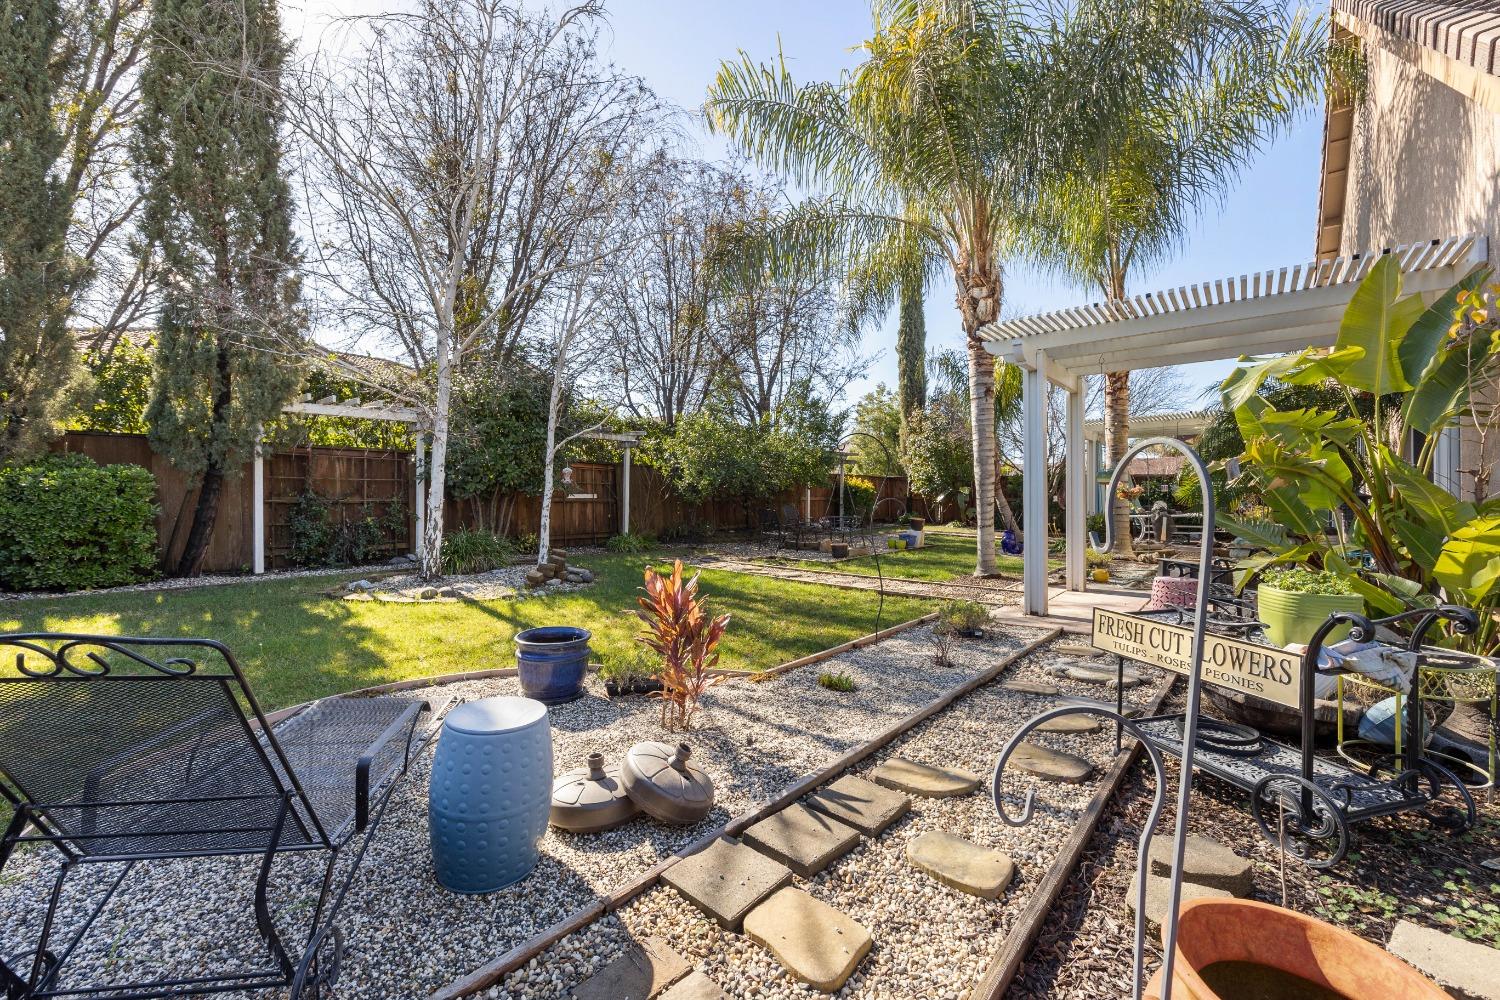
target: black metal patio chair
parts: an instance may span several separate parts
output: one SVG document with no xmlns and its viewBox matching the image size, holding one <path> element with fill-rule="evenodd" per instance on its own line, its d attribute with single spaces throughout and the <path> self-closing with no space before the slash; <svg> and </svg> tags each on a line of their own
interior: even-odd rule
<svg viewBox="0 0 1500 1000">
<path fill-rule="evenodd" d="M 424 700 L 391 697 L 324 700 L 272 730 L 228 647 L 212 640 L 18 632 L 0 636 L 0 659 L 14 654 L 13 664 L 0 664 L 0 789 L 15 811 L 0 841 L 0 874 L 23 844 L 52 845 L 60 861 L 36 939 L 17 953 L 9 941 L 0 941 L 0 978 L 7 1000 L 98 995 L 119 998 L 173 997 L 287 987 L 292 998 L 314 997 L 337 976 L 344 941 L 334 921 L 400 777 L 434 733 L 437 711 Z M 261 967 L 135 982 L 70 982 L 69 961 L 137 861 L 259 855 L 253 914 L 267 953 Z M 274 860 L 287 852 L 323 852 L 328 859 L 302 947 L 289 950 L 276 926 L 266 892 Z M 67 878 L 86 864 L 117 863 L 121 869 L 76 927 L 60 929 L 59 902 Z M 350 858 L 347 874 L 335 880 L 335 861 Z"/>
</svg>

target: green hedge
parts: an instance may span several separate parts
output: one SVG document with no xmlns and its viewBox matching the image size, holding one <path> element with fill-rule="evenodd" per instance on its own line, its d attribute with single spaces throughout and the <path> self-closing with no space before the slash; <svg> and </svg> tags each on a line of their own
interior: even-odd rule
<svg viewBox="0 0 1500 1000">
<path fill-rule="evenodd" d="M 0 588 L 8 590 L 78 590 L 130 584 L 154 576 L 157 564 L 154 497 L 156 485 L 148 469 L 128 464 L 101 466 L 80 455 L 51 457 L 28 465 L 0 468 Z"/>
</svg>

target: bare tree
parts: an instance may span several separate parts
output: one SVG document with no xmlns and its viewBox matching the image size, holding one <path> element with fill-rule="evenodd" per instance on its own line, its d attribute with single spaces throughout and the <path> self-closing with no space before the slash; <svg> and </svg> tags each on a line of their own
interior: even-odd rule
<svg viewBox="0 0 1500 1000">
<path fill-rule="evenodd" d="M 440 575 L 445 465 L 454 371 L 473 353 L 504 357 L 524 331 L 526 318 L 554 282 L 575 271 L 597 268 L 612 248 L 587 241 L 598 213 L 613 208 L 593 187 L 614 164 L 627 159 L 652 128 L 658 104 L 638 81 L 598 66 L 592 38 L 600 9 L 594 2 L 554 13 L 526 11 L 493 0 L 425 0 L 415 13 L 359 19 L 369 41 L 356 59 L 314 58 L 303 78 L 293 122 L 314 157 L 308 190 L 317 222 L 330 236 L 319 241 L 321 276 L 351 334 L 403 352 L 423 377 L 400 389 L 399 398 L 421 410 L 431 441 L 422 574 Z"/>
</svg>

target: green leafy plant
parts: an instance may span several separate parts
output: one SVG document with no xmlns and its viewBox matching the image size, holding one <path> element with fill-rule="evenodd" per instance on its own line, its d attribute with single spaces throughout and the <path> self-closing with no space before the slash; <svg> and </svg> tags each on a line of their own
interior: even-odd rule
<svg viewBox="0 0 1500 1000">
<path fill-rule="evenodd" d="M 100 466 L 80 454 L 44 458 L 28 465 L 0 467 L 0 586 L 8 590 L 52 589 L 72 590 L 119 586 L 154 577 L 157 568 L 156 483 L 148 469 L 126 464 Z"/>
<path fill-rule="evenodd" d="M 1111 566 L 1112 560 L 1112 556 L 1108 553 L 1100 552 L 1088 547 L 1085 551 L 1085 558 L 1086 566 L 1093 568 L 1107 568 Z"/>
<path fill-rule="evenodd" d="M 989 623 L 989 613 L 984 605 L 974 601 L 962 600 L 948 600 L 939 605 L 937 627 L 950 634 L 967 635 L 982 631 Z"/>
<path fill-rule="evenodd" d="M 406 506 L 400 498 L 387 502 L 384 514 L 378 514 L 374 503 L 363 503 L 357 515 L 338 518 L 335 513 L 336 503 L 308 489 L 301 494 L 291 507 L 288 524 L 290 539 L 289 560 L 295 565 L 309 567 L 360 565 L 374 561 L 388 552 L 406 535 L 407 523 Z"/>
<path fill-rule="evenodd" d="M 698 596 L 699 574 L 684 580 L 682 560 L 675 560 L 670 574 L 661 573 L 649 566 L 644 571 L 644 597 L 638 598 L 638 615 L 644 627 L 638 641 L 661 657 L 659 676 L 664 689 L 658 694 L 662 701 L 662 725 L 671 730 L 684 730 L 690 727 L 704 691 L 722 678 L 710 674 L 719 661 L 718 647 L 730 620 L 729 614 L 710 617 L 706 600 Z"/>
<path fill-rule="evenodd" d="M 635 646 L 625 654 L 608 658 L 600 665 L 599 674 L 601 679 L 614 682 L 623 689 L 646 680 L 655 679 L 660 671 L 661 663 L 643 646 Z"/>
<path fill-rule="evenodd" d="M 1223 514 L 1218 523 L 1268 553 L 1240 561 L 1240 583 L 1271 566 L 1305 564 L 1343 576 L 1372 609 L 1383 615 L 1445 599 L 1480 611 L 1481 629 L 1465 645 L 1480 653 L 1499 646 L 1494 612 L 1500 605 L 1500 498 L 1460 499 L 1430 481 L 1435 449 L 1442 431 L 1476 417 L 1470 400 L 1474 385 L 1500 362 L 1500 288 L 1483 269 L 1468 275 L 1427 308 L 1419 295 L 1402 297 L 1400 271 L 1395 256 L 1383 255 L 1357 287 L 1343 318 L 1335 348 L 1255 360 L 1232 373 L 1222 386 L 1223 406 L 1233 414 L 1244 441 L 1241 478 L 1255 488 L 1279 530 L 1273 533 Z M 1344 400 L 1338 410 L 1315 405 L 1279 410 L 1261 390 L 1272 382 L 1288 385 L 1320 385 Z M 1409 430 L 1422 434 L 1425 443 L 1410 461 L 1392 443 L 1405 439 Z"/>
<path fill-rule="evenodd" d="M 822 672 L 818 677 L 818 684 L 827 689 L 839 692 L 853 692 L 857 686 L 851 676 L 845 672 Z"/>
<path fill-rule="evenodd" d="M 482 529 L 460 528 L 445 534 L 443 541 L 442 563 L 446 572 L 461 575 L 484 572 L 507 565 L 519 554 L 513 541 L 507 537 Z"/>
<path fill-rule="evenodd" d="M 1358 592 L 1348 576 L 1328 571 L 1322 571 L 1299 567 L 1282 567 L 1268 570 L 1261 577 L 1260 584 L 1293 593 L 1316 595 L 1352 595 Z"/>
<path fill-rule="evenodd" d="M 611 552 L 634 554 L 645 552 L 657 546 L 657 540 L 654 535 L 647 533 L 625 532 L 611 536 L 605 543 L 605 548 Z"/>
</svg>

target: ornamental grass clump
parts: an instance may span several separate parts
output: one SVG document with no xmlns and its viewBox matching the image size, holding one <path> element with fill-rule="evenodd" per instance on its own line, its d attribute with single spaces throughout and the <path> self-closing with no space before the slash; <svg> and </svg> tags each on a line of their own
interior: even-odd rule
<svg viewBox="0 0 1500 1000">
<path fill-rule="evenodd" d="M 1350 595 L 1358 593 L 1349 578 L 1330 571 L 1323 571 L 1302 567 L 1292 567 L 1268 570 L 1261 576 L 1261 585 L 1292 593 L 1315 595 Z"/>
<path fill-rule="evenodd" d="M 637 640 L 661 657 L 661 668 L 658 675 L 663 689 L 654 695 L 662 700 L 662 725 L 669 730 L 689 729 L 703 692 L 722 678 L 709 674 L 719 661 L 718 646 L 730 620 L 730 615 L 709 616 L 706 600 L 697 596 L 700 574 L 684 581 L 682 560 L 675 560 L 670 574 L 663 574 L 648 566 L 644 574 L 645 596 L 637 599 L 640 609 L 637 613 L 645 628 Z"/>
</svg>

